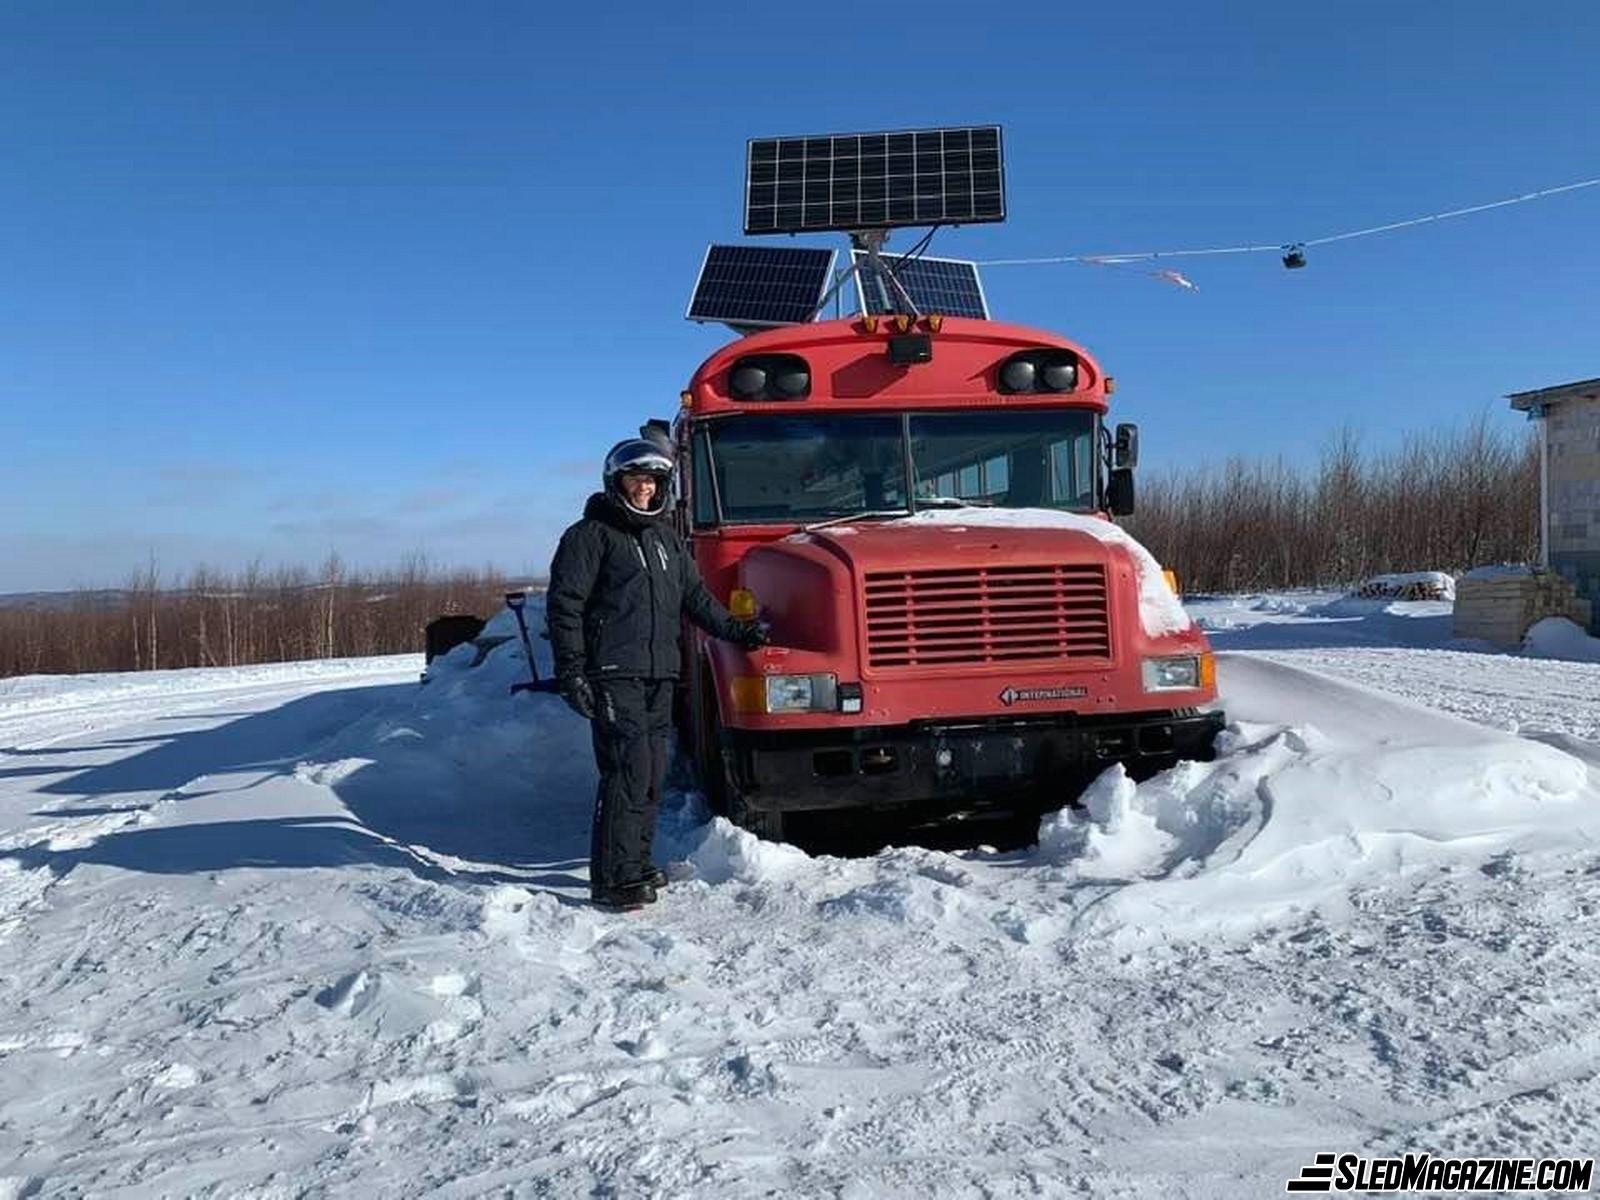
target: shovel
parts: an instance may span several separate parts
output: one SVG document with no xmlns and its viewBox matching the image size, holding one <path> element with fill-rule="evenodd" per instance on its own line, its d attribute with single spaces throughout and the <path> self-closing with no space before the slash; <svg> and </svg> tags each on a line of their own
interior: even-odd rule
<svg viewBox="0 0 1600 1200">
<path fill-rule="evenodd" d="M 515 615 L 531 675 L 531 680 L 512 684 L 509 691 L 512 695 L 522 691 L 553 693 L 557 690 L 555 680 L 540 680 L 536 662 L 524 616 L 524 610 L 527 597 L 525 591 L 505 592 L 505 602 Z"/>
</svg>

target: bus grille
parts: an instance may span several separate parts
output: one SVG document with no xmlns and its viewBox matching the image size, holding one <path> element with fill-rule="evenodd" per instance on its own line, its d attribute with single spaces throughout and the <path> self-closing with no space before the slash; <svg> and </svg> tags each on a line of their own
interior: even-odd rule
<svg viewBox="0 0 1600 1200">
<path fill-rule="evenodd" d="M 868 665 L 877 668 L 967 665 L 1042 660 L 1109 659 L 1111 647 L 1105 567 L 1099 565 L 1027 565 L 866 573 L 865 584 Z"/>
</svg>

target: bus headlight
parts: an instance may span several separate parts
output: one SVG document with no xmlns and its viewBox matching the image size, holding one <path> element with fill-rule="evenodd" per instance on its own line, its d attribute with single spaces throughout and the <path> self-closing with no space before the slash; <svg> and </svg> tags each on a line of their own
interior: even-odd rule
<svg viewBox="0 0 1600 1200">
<path fill-rule="evenodd" d="M 1144 659 L 1142 665 L 1144 691 L 1194 690 L 1201 687 L 1203 675 L 1201 659 L 1197 655 L 1184 657 Z"/>
<path fill-rule="evenodd" d="M 811 674 L 807 675 L 765 675 L 765 706 L 768 713 L 812 711 L 833 711 L 836 707 L 836 676 L 832 674 Z"/>
<path fill-rule="evenodd" d="M 827 711 L 837 711 L 839 699 L 836 675 L 829 673 L 798 675 L 741 676 L 732 679 L 730 689 L 734 712 L 763 714 Z"/>
</svg>

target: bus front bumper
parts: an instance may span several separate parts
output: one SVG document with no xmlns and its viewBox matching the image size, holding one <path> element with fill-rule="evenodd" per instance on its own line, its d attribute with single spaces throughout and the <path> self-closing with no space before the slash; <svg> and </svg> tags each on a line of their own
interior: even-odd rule
<svg viewBox="0 0 1600 1200">
<path fill-rule="evenodd" d="M 1184 710 L 1086 717 L 1071 714 L 1029 719 L 986 718 L 814 731 L 723 731 L 735 781 L 744 800 L 753 809 L 781 812 L 914 806 L 953 808 L 1026 803 L 1060 807 L 1110 764 L 1121 761 L 1134 779 L 1144 779 L 1183 760 L 1209 761 L 1214 755 L 1213 740 L 1226 721 L 1221 711 Z"/>
</svg>

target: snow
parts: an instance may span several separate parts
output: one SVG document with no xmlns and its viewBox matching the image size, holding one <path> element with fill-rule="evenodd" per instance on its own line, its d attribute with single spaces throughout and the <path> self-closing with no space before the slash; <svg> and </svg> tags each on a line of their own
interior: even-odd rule
<svg viewBox="0 0 1600 1200">
<path fill-rule="evenodd" d="M 1192 621 L 1166 582 L 1160 565 L 1145 547 L 1120 527 L 1099 518 L 1049 509 L 1019 508 L 988 508 L 975 506 L 958 509 L 925 509 L 905 519 L 905 524 L 945 526 L 955 531 L 973 527 L 1047 528 L 1068 529 L 1088 535 L 1105 544 L 1121 547 L 1132 559 L 1138 583 L 1141 624 L 1147 635 L 1155 637 L 1182 631 L 1192 627 Z"/>
<path fill-rule="evenodd" d="M 1497 580 L 1527 577 L 1534 573 L 1533 567 L 1527 564 L 1487 564 L 1469 569 L 1459 577 L 1463 580 L 1477 581 L 1482 580 Z"/>
<path fill-rule="evenodd" d="M 1600 1135 L 1600 1020 L 1591 995 L 1600 947 L 1600 664 L 1493 653 L 1449 637 L 1449 603 L 1361 600 L 1309 592 L 1194 600 L 1192 616 L 1212 634 L 1229 725 L 1215 763 L 1183 765 L 1138 784 L 1113 767 L 1071 808 L 1044 817 L 1034 847 L 939 850 L 911 843 L 850 859 L 764 842 L 706 813 L 684 777 L 676 778 L 657 840 L 674 881 L 652 909 L 620 916 L 584 904 L 593 777 L 586 726 L 550 695 L 509 692 L 528 672 L 518 639 L 470 669 L 471 647 L 436 660 L 419 687 L 417 657 L 142 676 L 8 681 L 0 690 L 0 1197 L 8 1195 L 924 1195 L 1274 1194 L 1319 1149 L 1499 1155 L 1587 1153 Z"/>
<path fill-rule="evenodd" d="M 1600 663 L 1600 640 L 1590 636 L 1575 622 L 1563 617 L 1547 617 L 1534 624 L 1525 635 L 1524 648 L 1528 654 L 1542 658 L 1591 663 Z"/>
</svg>

